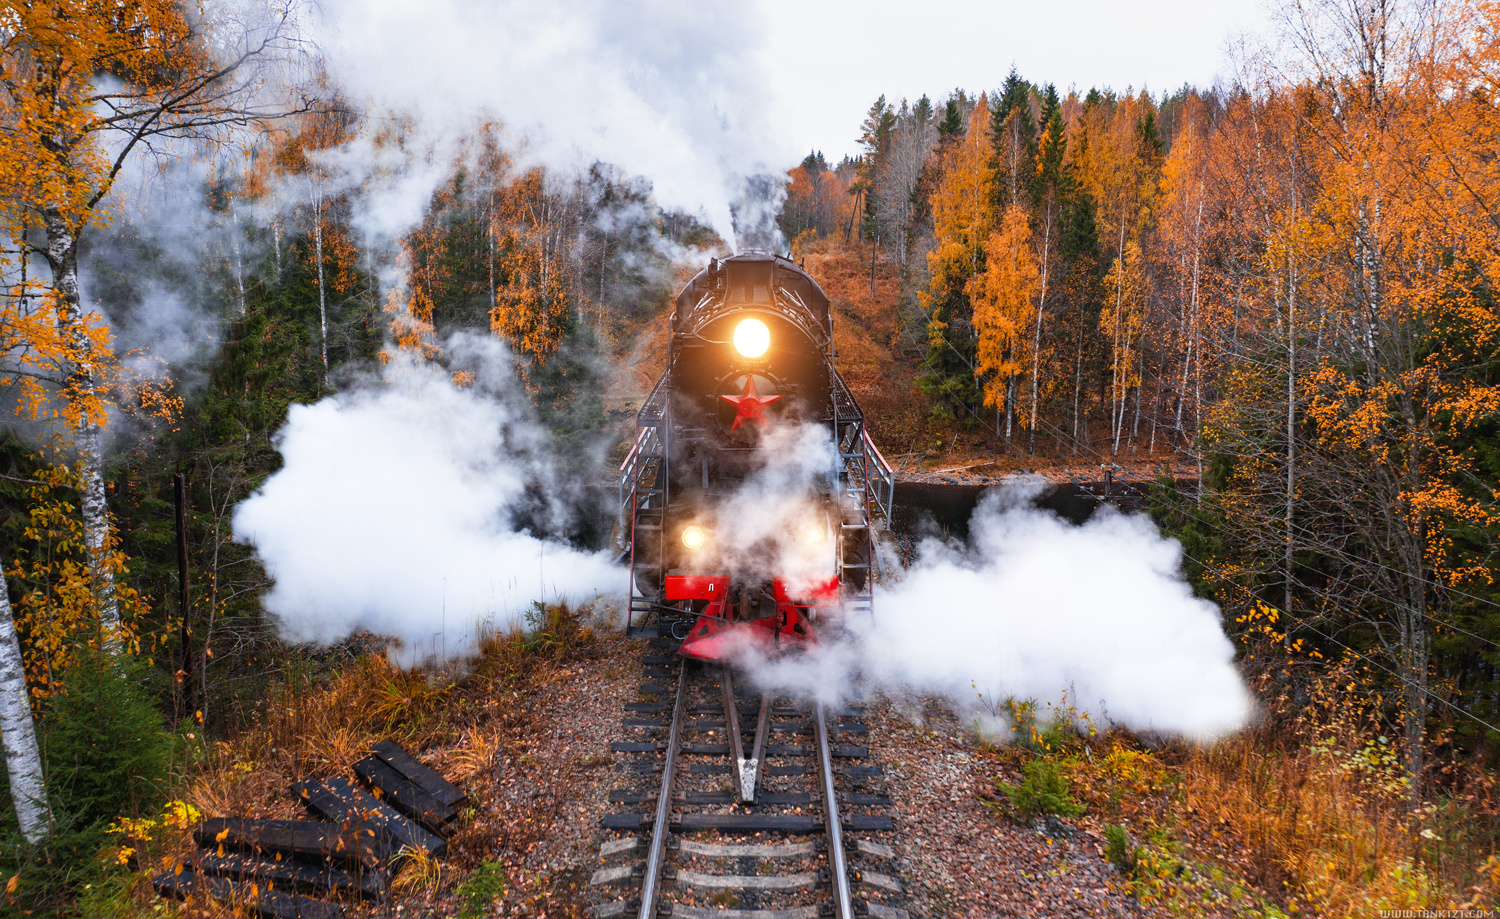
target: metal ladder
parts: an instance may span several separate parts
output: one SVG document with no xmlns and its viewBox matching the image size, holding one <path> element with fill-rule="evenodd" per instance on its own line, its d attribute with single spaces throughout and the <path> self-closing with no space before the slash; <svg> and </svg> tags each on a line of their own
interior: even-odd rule
<svg viewBox="0 0 1500 919">
<path fill-rule="evenodd" d="M 862 414 L 842 378 L 834 370 L 831 375 L 833 429 L 839 456 L 837 474 L 837 502 L 840 512 L 840 529 L 838 550 L 841 601 L 846 614 L 873 616 L 873 590 L 875 578 L 881 571 L 875 544 L 875 526 L 889 523 L 894 485 L 893 472 L 869 437 Z M 841 402 L 847 402 L 848 411 L 840 411 Z"/>
<path fill-rule="evenodd" d="M 634 446 L 622 464 L 619 485 L 620 510 L 619 523 L 626 541 L 615 561 L 628 559 L 629 576 L 627 618 L 627 635 L 653 637 L 646 623 L 657 610 L 660 600 L 660 591 L 646 596 L 638 586 L 641 580 L 661 584 L 665 554 L 664 520 L 667 500 L 667 454 L 665 440 L 656 426 L 642 427 Z"/>
</svg>

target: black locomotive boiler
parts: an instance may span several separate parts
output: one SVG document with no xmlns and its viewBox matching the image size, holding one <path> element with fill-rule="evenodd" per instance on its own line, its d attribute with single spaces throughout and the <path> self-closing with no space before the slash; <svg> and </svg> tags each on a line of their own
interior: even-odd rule
<svg viewBox="0 0 1500 919">
<path fill-rule="evenodd" d="M 739 641 L 788 650 L 815 641 L 824 624 L 871 609 L 876 556 L 874 527 L 889 516 L 893 474 L 867 433 L 863 413 L 834 365 L 833 321 L 828 298 L 811 277 L 789 260 L 765 252 L 750 251 L 712 262 L 675 297 L 665 371 L 638 412 L 638 436 L 620 468 L 619 559 L 630 567 L 629 634 L 657 634 L 664 627 L 683 639 L 680 654 L 707 660 L 723 659 Z"/>
</svg>

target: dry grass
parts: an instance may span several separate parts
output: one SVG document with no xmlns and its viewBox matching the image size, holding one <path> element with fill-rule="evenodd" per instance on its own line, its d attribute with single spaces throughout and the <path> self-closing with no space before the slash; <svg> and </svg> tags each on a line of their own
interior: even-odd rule
<svg viewBox="0 0 1500 919">
<path fill-rule="evenodd" d="M 1328 750 L 1278 750 L 1255 733 L 1247 733 L 1193 754 L 1180 768 L 1187 812 L 1209 827 L 1232 827 L 1249 875 L 1266 891 L 1285 890 L 1319 916 L 1360 918 L 1380 909 L 1409 909 L 1461 905 L 1469 900 L 1461 891 L 1447 890 L 1418 860 L 1417 836 L 1403 800 L 1395 790 L 1358 773 L 1351 760 Z"/>
<path fill-rule="evenodd" d="M 466 674 L 452 670 L 406 672 L 391 667 L 381 655 L 369 655 L 335 673 L 314 680 L 292 666 L 274 680 L 256 710 L 240 719 L 247 727 L 236 736 L 203 748 L 193 775 L 178 795 L 204 815 L 304 819 L 305 813 L 289 793 L 290 784 L 305 776 L 352 775 L 351 765 L 381 740 L 393 739 L 443 771 L 462 788 L 492 779 L 491 770 L 504 733 L 526 731 L 531 692 L 556 681 L 572 661 L 590 659 L 599 653 L 600 641 L 571 611 L 553 607 L 530 635 L 516 630 L 489 636 Z M 475 829 L 461 814 L 448 857 L 442 861 L 406 851 L 400 857 L 392 887 L 405 901 L 435 907 L 451 895 L 453 883 L 473 867 L 461 852 L 476 849 L 495 852 L 495 840 L 472 846 Z M 136 855 L 137 871 L 126 894 L 141 914 L 152 914 L 159 903 L 150 890 L 149 877 L 195 856 L 188 824 L 160 834 Z M 210 905 L 183 910 L 183 914 L 218 919 L 236 914 L 231 907 Z M 345 904 L 351 916 L 363 916 L 373 907 Z"/>
<path fill-rule="evenodd" d="M 1440 786 L 1433 798 L 1412 807 L 1396 744 L 1381 734 L 1382 712 L 1379 694 L 1348 691 L 1358 678 L 1336 668 L 1298 688 L 1296 701 L 1263 695 L 1267 715 L 1258 726 L 1203 748 L 1178 743 L 1153 753 L 1128 734 L 1117 732 L 1088 742 L 1064 741 L 1048 753 L 1066 760 L 1075 790 L 1089 805 L 1085 823 L 1101 833 L 1108 824 L 1124 827 L 1130 836 L 1129 885 L 1141 900 L 1174 915 L 1276 915 L 1275 910 L 1339 919 L 1363 919 L 1383 910 L 1495 907 L 1500 889 L 1500 860 L 1493 856 L 1498 820 L 1493 778 L 1477 767 L 1439 766 Z"/>
</svg>

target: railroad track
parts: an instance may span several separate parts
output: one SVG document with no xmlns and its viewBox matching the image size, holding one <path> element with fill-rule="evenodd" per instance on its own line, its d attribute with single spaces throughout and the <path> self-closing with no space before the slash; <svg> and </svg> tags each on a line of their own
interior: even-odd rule
<svg viewBox="0 0 1500 919">
<path fill-rule="evenodd" d="M 894 828 L 880 767 L 869 761 L 860 710 L 828 712 L 821 706 L 770 693 L 755 694 L 727 668 L 676 658 L 676 643 L 661 638 L 649 643 L 638 701 L 627 704 L 623 724 L 629 739 L 611 744 L 618 781 L 609 799 L 621 812 L 605 815 L 601 865 L 591 880 L 604 899 L 592 908 L 595 919 L 824 919 L 909 919 L 890 837 Z"/>
</svg>

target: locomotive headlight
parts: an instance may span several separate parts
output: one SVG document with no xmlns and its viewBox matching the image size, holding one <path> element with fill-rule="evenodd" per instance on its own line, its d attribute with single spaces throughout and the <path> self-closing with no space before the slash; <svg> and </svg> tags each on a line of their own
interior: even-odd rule
<svg viewBox="0 0 1500 919">
<path fill-rule="evenodd" d="M 706 541 L 706 534 L 703 529 L 695 525 L 690 525 L 683 530 L 681 538 L 683 543 L 688 549 L 695 550 L 703 546 Z"/>
<path fill-rule="evenodd" d="M 733 337 L 734 346 L 741 355 L 748 358 L 758 358 L 766 352 L 770 343 L 770 333 L 768 328 L 760 319 L 748 318 L 739 323 L 735 330 Z"/>
<path fill-rule="evenodd" d="M 802 538 L 804 542 L 810 545 L 817 545 L 826 541 L 827 537 L 827 531 L 825 526 L 821 523 L 814 522 L 806 525 L 803 530 L 802 534 Z"/>
</svg>

